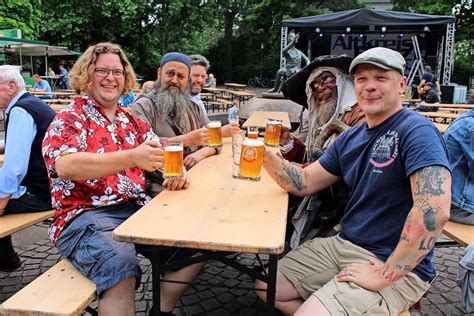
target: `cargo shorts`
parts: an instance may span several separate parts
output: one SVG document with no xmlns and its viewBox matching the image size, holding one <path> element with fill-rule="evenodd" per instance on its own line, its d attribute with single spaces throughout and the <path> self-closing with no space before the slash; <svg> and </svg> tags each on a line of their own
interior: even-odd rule
<svg viewBox="0 0 474 316">
<path fill-rule="evenodd" d="M 84 275 L 91 279 L 96 285 L 97 292 L 100 297 L 105 291 L 121 281 L 131 277 L 136 277 L 136 288 L 140 287 L 141 271 L 137 256 L 137 252 L 151 259 L 152 247 L 117 241 L 112 238 L 112 231 L 140 208 L 136 203 L 107 206 L 84 212 L 74 219 L 61 233 L 57 241 L 56 246 L 62 256 L 66 258 Z M 160 260 L 164 263 L 191 257 L 195 251 L 170 247 L 160 247 Z"/>
<path fill-rule="evenodd" d="M 317 238 L 308 241 L 285 256 L 278 264 L 278 269 L 295 287 L 301 297 L 305 300 L 312 295 L 317 297 L 332 315 L 392 315 L 396 316 L 401 312 L 407 310 L 420 299 L 425 292 L 429 289 L 430 283 L 422 280 L 418 276 L 411 272 L 390 286 L 378 292 L 366 290 L 352 282 L 336 282 L 335 277 L 339 272 L 352 263 L 365 263 L 372 259 L 377 259 L 375 255 L 365 249 L 339 237 L 335 236 L 327 238 Z"/>
</svg>

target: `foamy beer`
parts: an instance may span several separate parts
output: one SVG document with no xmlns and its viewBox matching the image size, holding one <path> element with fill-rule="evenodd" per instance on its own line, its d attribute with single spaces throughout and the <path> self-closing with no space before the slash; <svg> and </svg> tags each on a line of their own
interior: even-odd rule
<svg viewBox="0 0 474 316">
<path fill-rule="evenodd" d="M 258 126 L 248 126 L 247 131 L 247 137 L 251 139 L 257 139 L 258 137 Z"/>
<path fill-rule="evenodd" d="M 222 143 L 221 123 L 220 121 L 210 121 L 207 125 L 207 126 L 209 133 L 209 147 L 214 147 L 214 148 L 218 147 L 222 147 L 223 141 Z"/>
<path fill-rule="evenodd" d="M 178 178 L 183 176 L 183 144 L 180 142 L 168 142 L 164 148 L 164 168 L 163 177 L 170 179 Z"/>
<path fill-rule="evenodd" d="M 264 141 L 265 145 L 273 147 L 279 147 L 281 128 L 282 130 L 282 120 L 274 119 L 268 119 L 267 121 L 266 128 L 264 136 Z"/>
<path fill-rule="evenodd" d="M 264 151 L 265 149 L 263 142 L 261 140 L 251 139 L 244 139 L 242 146 L 239 168 L 239 172 L 240 178 L 245 179 L 256 181 L 260 181 L 260 173 L 262 165 Z"/>
</svg>

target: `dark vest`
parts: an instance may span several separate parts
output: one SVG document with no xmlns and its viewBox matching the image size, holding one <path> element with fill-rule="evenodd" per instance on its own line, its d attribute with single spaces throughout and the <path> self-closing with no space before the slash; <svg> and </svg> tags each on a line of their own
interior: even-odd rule
<svg viewBox="0 0 474 316">
<path fill-rule="evenodd" d="M 35 121 L 37 132 L 31 146 L 28 168 L 26 175 L 20 184 L 26 187 L 28 192 L 32 193 L 40 199 L 45 200 L 51 200 L 49 181 L 46 166 L 42 154 L 42 142 L 48 127 L 55 116 L 55 112 L 45 103 L 40 99 L 27 92 L 21 96 L 17 102 L 12 106 L 11 110 L 16 107 L 20 107 L 29 113 Z M 6 143 L 9 120 L 9 114 L 6 119 L 5 134 L 5 143 Z M 10 135 L 15 139 L 15 143 L 24 140 L 16 139 L 14 135 Z"/>
</svg>

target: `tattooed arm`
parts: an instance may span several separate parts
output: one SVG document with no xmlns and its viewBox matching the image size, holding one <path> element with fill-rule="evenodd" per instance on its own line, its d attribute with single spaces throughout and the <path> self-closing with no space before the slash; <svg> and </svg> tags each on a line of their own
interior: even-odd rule
<svg viewBox="0 0 474 316">
<path fill-rule="evenodd" d="M 439 166 L 431 166 L 420 169 L 410 176 L 411 187 L 414 204 L 406 219 L 400 239 L 394 251 L 384 264 L 372 260 L 369 264 L 354 264 L 348 267 L 338 275 L 338 281 L 352 281 L 369 290 L 377 291 L 392 284 L 407 274 L 422 261 L 434 245 L 441 232 L 444 225 L 449 218 L 451 199 L 451 175 L 445 167 Z"/>
<path fill-rule="evenodd" d="M 317 162 L 313 163 L 304 169 L 297 165 L 292 164 L 284 159 L 279 152 L 275 156 L 268 148 L 265 152 L 263 165 L 264 167 L 276 183 L 286 191 L 297 196 L 305 196 L 317 192 L 339 180 L 340 178 L 329 173 Z"/>
</svg>

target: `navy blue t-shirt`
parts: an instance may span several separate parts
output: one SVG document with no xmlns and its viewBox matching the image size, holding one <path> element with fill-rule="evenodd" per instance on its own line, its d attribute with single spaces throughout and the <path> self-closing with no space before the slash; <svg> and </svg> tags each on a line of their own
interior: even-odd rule
<svg viewBox="0 0 474 316">
<path fill-rule="evenodd" d="M 369 129 L 366 122 L 350 129 L 339 136 L 334 143 L 319 160 L 323 168 L 332 174 L 343 178 L 350 190 L 350 197 L 341 222 L 342 229 L 341 237 L 371 252 L 384 262 L 390 256 L 398 243 L 407 216 L 413 205 L 409 176 L 419 169 L 430 165 L 440 165 L 450 169 L 445 145 L 440 134 L 431 122 L 417 113 L 403 108 L 381 124 Z M 435 277 L 435 271 L 432 263 L 433 249 L 413 271 L 423 280 L 428 281 Z"/>
</svg>

